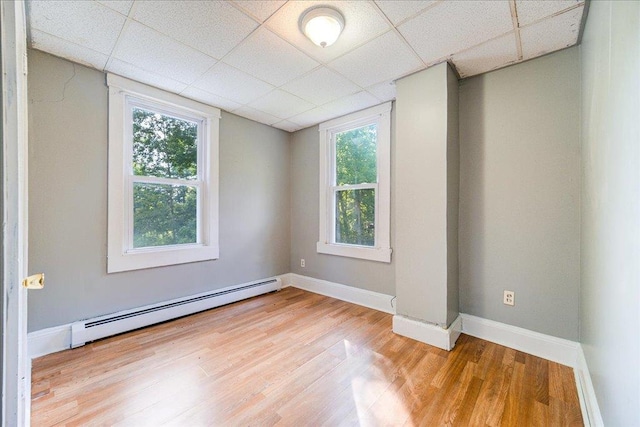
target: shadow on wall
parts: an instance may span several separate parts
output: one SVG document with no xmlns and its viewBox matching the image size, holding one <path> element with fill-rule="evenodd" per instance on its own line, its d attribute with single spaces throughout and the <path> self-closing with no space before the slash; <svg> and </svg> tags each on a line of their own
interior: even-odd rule
<svg viewBox="0 0 640 427">
<path fill-rule="evenodd" d="M 459 97 L 468 92 L 474 100 L 473 114 L 460 102 L 459 107 L 460 181 L 459 219 L 458 227 L 460 312 L 469 312 L 473 306 L 474 312 L 484 312 L 488 309 L 485 296 L 481 288 L 472 286 L 473 274 L 481 270 L 484 274 L 486 246 L 485 181 L 486 156 L 484 96 L 485 92 L 484 78 L 477 76 L 473 86 L 468 85 L 468 80 L 461 80 L 459 90 Z"/>
</svg>

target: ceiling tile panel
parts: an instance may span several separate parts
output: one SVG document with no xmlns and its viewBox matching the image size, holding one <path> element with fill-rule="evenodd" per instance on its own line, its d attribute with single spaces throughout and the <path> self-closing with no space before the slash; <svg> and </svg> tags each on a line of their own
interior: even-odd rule
<svg viewBox="0 0 640 427">
<path fill-rule="evenodd" d="M 307 127 L 315 124 L 320 123 L 338 116 L 339 114 L 327 110 L 321 107 L 318 107 L 300 114 L 289 119 L 291 121 L 295 123 L 299 124 L 303 127 Z"/>
<path fill-rule="evenodd" d="M 107 71 L 120 75 L 124 77 L 172 92 L 178 93 L 185 89 L 188 85 L 166 77 L 137 67 L 133 65 L 117 59 L 111 59 L 107 66 Z"/>
<path fill-rule="evenodd" d="M 298 77 L 319 65 L 318 63 L 265 28 L 261 28 L 256 31 L 223 61 L 267 82 L 279 86 Z"/>
<path fill-rule="evenodd" d="M 415 15 L 430 6 L 436 3 L 436 1 L 395 0 L 376 0 L 376 3 L 393 24 L 397 25 L 406 19 Z"/>
<path fill-rule="evenodd" d="M 53 35 L 61 39 L 66 40 L 100 53 L 109 55 L 113 49 L 123 26 L 126 18 L 113 10 L 93 1 L 31 1 L 28 8 L 30 28 Z"/>
<path fill-rule="evenodd" d="M 320 105 L 344 96 L 352 94 L 361 90 L 361 88 L 341 75 L 325 67 L 320 67 L 312 72 L 285 85 L 281 88 L 291 93 L 316 105 Z"/>
<path fill-rule="evenodd" d="M 418 16 L 404 23 L 398 28 L 405 38 L 427 64 L 438 62 L 443 58 L 513 30 L 513 26 L 509 4 L 507 0 L 496 0 L 492 1 L 451 1 L 441 2 Z"/>
<path fill-rule="evenodd" d="M 366 87 L 384 81 L 400 77 L 423 67 L 422 63 L 398 36 L 395 32 L 391 31 L 355 50 L 333 61 L 329 66 L 361 86 Z"/>
<path fill-rule="evenodd" d="M 521 39 L 524 59 L 529 59 L 557 50 L 574 45 L 577 41 L 580 29 L 580 22 L 583 12 L 583 7 L 577 8 L 527 27 L 520 30 Z"/>
<path fill-rule="evenodd" d="M 585 0 L 377 0 L 373 1 L 319 0 L 274 1 L 252 0 L 215 1 L 193 0 L 174 1 L 144 0 L 28 0 L 29 46 L 94 68 L 107 70 L 144 83 L 184 95 L 252 119 L 290 131 L 315 124 L 396 98 L 394 80 L 446 59 L 451 60 L 463 78 L 518 62 L 510 2 L 515 1 L 524 60 L 574 45 L 583 19 Z M 333 46 L 323 49 L 312 44 L 299 30 L 300 16 L 310 8 L 322 5 L 333 7 L 343 12 L 346 23 L 345 31 Z"/>
<path fill-rule="evenodd" d="M 514 32 L 507 35 L 495 39 L 453 56 L 452 61 L 462 78 L 471 76 L 486 72 L 501 67 L 514 63 L 518 60 L 516 41 Z"/>
<path fill-rule="evenodd" d="M 214 94 L 227 98 L 232 99 L 241 104 L 246 104 L 272 91 L 275 87 L 220 61 L 195 82 L 193 86 Z"/>
<path fill-rule="evenodd" d="M 314 108 L 314 105 L 298 97 L 281 90 L 275 90 L 263 97 L 249 104 L 249 106 L 258 110 L 266 112 L 274 116 L 284 119 Z"/>
<path fill-rule="evenodd" d="M 114 57 L 144 70 L 152 70 L 158 74 L 185 83 L 190 84 L 216 63 L 214 59 L 185 45 L 175 41 L 137 22 L 131 21 L 125 29 L 113 54 Z"/>
<path fill-rule="evenodd" d="M 367 88 L 367 91 L 376 97 L 381 101 L 388 101 L 396 98 L 396 87 L 394 81 L 390 81 L 382 83 Z"/>
<path fill-rule="evenodd" d="M 96 0 L 97 2 L 114 10 L 124 15 L 128 15 L 133 4 L 133 0 Z"/>
<path fill-rule="evenodd" d="M 166 35 L 213 57 L 220 59 L 257 28 L 258 24 L 252 19 L 228 3 L 217 1 L 163 1 L 145 0 L 136 4 L 134 19 Z"/>
<path fill-rule="evenodd" d="M 367 92 L 364 91 L 339 99 L 328 104 L 322 106 L 322 108 L 333 113 L 334 117 L 340 116 L 364 109 L 372 106 L 380 104 L 380 101 L 375 97 Z M 292 120 L 297 122 L 295 116 Z"/>
<path fill-rule="evenodd" d="M 263 22 L 279 9 L 287 1 L 275 0 L 235 0 L 234 3 L 261 22 Z"/>
<path fill-rule="evenodd" d="M 264 124 L 271 125 L 277 122 L 281 122 L 282 119 L 261 111 L 255 109 L 247 106 L 244 106 L 234 111 L 233 113 L 241 116 Z"/>
<path fill-rule="evenodd" d="M 87 66 L 89 66 L 103 71 L 109 56 L 78 45 L 40 31 L 33 29 L 31 31 L 31 47 L 42 51 L 51 53 L 57 56 L 71 60 Z"/>
<path fill-rule="evenodd" d="M 241 104 L 227 99 L 195 87 L 190 87 L 181 92 L 181 95 L 209 105 L 217 107 L 230 112 L 235 110 L 241 107 Z"/>
<path fill-rule="evenodd" d="M 574 6 L 585 3 L 583 0 L 547 0 L 543 1 L 521 0 L 516 0 L 516 7 L 519 25 L 522 27 L 538 20 L 545 18 Z"/>
<path fill-rule="evenodd" d="M 273 31 L 314 58 L 324 63 L 330 61 L 388 30 L 390 26 L 371 3 L 363 1 L 290 1 L 268 20 L 266 25 Z M 310 8 L 327 5 L 340 11 L 345 19 L 345 28 L 337 41 L 332 46 L 325 48 L 320 47 L 312 43 L 301 31 L 299 27 L 300 18 Z"/>
</svg>

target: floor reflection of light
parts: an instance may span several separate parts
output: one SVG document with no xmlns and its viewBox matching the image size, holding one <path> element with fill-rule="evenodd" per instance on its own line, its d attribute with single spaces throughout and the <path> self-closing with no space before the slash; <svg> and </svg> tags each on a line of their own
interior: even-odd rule
<svg viewBox="0 0 640 427">
<path fill-rule="evenodd" d="M 160 422 L 170 419 L 185 409 L 194 407 L 202 401 L 199 391 L 200 387 L 199 383 L 207 374 L 198 366 L 186 369 L 181 364 L 165 365 L 154 373 L 158 380 L 145 389 L 133 394 L 127 404 L 128 408 L 133 418 L 128 418 L 128 422 L 134 422 L 138 425 L 156 425 Z"/>
<path fill-rule="evenodd" d="M 358 369 L 359 363 L 350 364 L 352 368 L 351 389 L 358 418 L 358 425 L 389 425 L 402 424 L 409 419 L 410 413 L 400 395 L 401 390 L 396 390 L 392 383 L 395 377 L 401 377 L 404 372 L 389 378 L 385 372 L 395 372 L 394 365 L 389 359 L 364 347 L 357 346 L 344 339 L 344 346 L 347 359 L 360 359 L 366 362 L 367 367 Z"/>
</svg>

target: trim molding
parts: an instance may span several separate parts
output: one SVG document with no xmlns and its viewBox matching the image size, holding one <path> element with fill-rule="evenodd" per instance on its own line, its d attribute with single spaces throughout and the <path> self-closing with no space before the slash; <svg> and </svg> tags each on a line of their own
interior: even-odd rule
<svg viewBox="0 0 640 427">
<path fill-rule="evenodd" d="M 585 426 L 600 427 L 604 426 L 604 424 L 597 400 L 595 392 L 582 346 L 580 345 L 578 349 L 577 362 L 574 370 L 577 388 L 584 422 Z"/>
<path fill-rule="evenodd" d="M 498 322 L 466 314 L 461 314 L 462 320 L 462 333 L 489 341 L 536 356 L 575 368 L 580 344 L 576 342 L 559 338 Z"/>
<path fill-rule="evenodd" d="M 394 315 L 393 320 L 393 332 L 397 334 L 449 351 L 454 348 L 456 342 L 462 331 L 462 320 L 459 315 L 450 326 L 446 329 L 436 325 L 424 322 L 401 315 Z"/>
<path fill-rule="evenodd" d="M 28 354 L 31 359 L 72 348 L 71 347 L 71 324 L 64 325 L 53 327 L 28 333 Z"/>
<path fill-rule="evenodd" d="M 283 280 L 287 280 L 284 286 L 291 286 L 311 292 L 327 296 L 380 311 L 395 315 L 395 307 L 392 303 L 395 296 L 375 292 L 345 285 L 314 278 L 293 273 L 289 273 L 286 278 L 282 276 Z"/>
</svg>

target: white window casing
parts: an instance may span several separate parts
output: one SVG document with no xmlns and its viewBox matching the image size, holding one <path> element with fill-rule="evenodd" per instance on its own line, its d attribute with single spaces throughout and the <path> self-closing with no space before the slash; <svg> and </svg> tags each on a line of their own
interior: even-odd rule
<svg viewBox="0 0 640 427">
<path fill-rule="evenodd" d="M 219 166 L 218 159 L 220 110 L 174 94 L 108 73 L 107 82 L 109 88 L 108 209 L 108 273 L 156 267 L 215 259 L 219 258 L 218 231 L 218 186 Z M 198 138 L 197 179 L 193 180 L 154 177 L 134 176 L 132 164 L 133 125 L 132 112 L 134 106 L 198 123 Z M 138 248 L 133 247 L 133 182 L 156 184 L 169 184 L 195 187 L 198 192 L 197 215 L 197 243 Z"/>
<path fill-rule="evenodd" d="M 390 230 L 390 137 L 391 131 L 390 127 L 391 101 L 383 104 L 373 107 L 322 123 L 319 127 L 320 172 L 319 181 L 320 185 L 319 208 L 319 240 L 317 244 L 317 252 L 325 254 L 356 258 L 391 263 Z M 376 123 L 377 129 L 377 182 L 361 184 L 336 186 L 334 181 L 335 173 L 335 135 L 340 132 Z M 335 191 L 352 190 L 358 189 L 375 189 L 375 241 L 374 246 L 360 246 L 335 242 Z"/>
</svg>

